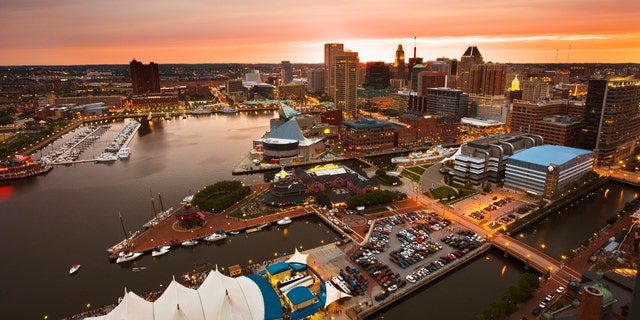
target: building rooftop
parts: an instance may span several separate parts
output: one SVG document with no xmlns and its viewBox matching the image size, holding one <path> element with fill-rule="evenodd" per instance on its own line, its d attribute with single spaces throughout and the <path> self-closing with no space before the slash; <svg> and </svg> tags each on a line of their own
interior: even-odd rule
<svg viewBox="0 0 640 320">
<path fill-rule="evenodd" d="M 590 154 L 592 151 L 581 149 L 555 145 L 543 145 L 541 146 L 532 147 L 519 152 L 510 157 L 510 159 L 518 160 L 546 166 L 550 164 L 560 165 L 565 163 L 578 156 Z"/>
</svg>

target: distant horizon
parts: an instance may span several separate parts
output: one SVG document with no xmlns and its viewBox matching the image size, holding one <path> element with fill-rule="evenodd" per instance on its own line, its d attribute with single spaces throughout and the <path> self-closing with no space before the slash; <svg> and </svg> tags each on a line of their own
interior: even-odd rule
<svg viewBox="0 0 640 320">
<path fill-rule="evenodd" d="M 66 0 L 53 2 L 46 0 L 5 0 L 0 15 L 4 27 L 0 31 L 3 48 L 0 52 L 0 66 L 46 66 L 124 64 L 134 59 L 145 63 L 172 64 L 206 64 L 210 63 L 273 64 L 285 61 L 296 63 L 322 63 L 324 59 L 324 43 L 343 43 L 345 49 L 358 53 L 361 62 L 393 62 L 398 44 L 403 45 L 406 61 L 413 56 L 413 47 L 417 49 L 416 56 L 428 61 L 442 57 L 459 60 L 467 47 L 477 46 L 486 62 L 527 64 L 532 63 L 640 63 L 640 24 L 637 19 L 640 3 L 623 0 L 613 0 L 603 3 L 572 0 L 536 0 L 522 3 L 491 0 L 475 3 L 461 0 L 433 3 L 417 0 L 397 0 L 391 4 L 382 0 L 368 0 L 365 6 L 357 1 L 326 0 L 320 3 L 292 3 L 286 0 L 277 0 L 267 3 L 255 0 L 214 4 L 204 0 L 194 0 L 186 4 L 146 0 L 109 2 L 90 0 Z"/>
</svg>

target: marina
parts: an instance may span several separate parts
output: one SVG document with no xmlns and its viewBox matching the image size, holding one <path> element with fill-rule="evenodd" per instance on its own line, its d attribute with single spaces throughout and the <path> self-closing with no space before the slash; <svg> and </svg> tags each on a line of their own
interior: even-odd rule
<svg viewBox="0 0 640 320">
<path fill-rule="evenodd" d="M 286 231 L 275 224 L 269 229 L 246 235 L 237 231 L 263 223 L 262 219 L 236 223 L 222 217 L 225 232 L 238 234 L 229 238 L 224 244 L 186 248 L 172 246 L 170 254 L 152 258 L 151 249 L 138 259 L 119 265 L 106 262 L 104 248 L 123 238 L 117 212 L 123 210 L 127 235 L 137 233 L 129 226 L 140 226 L 149 220 L 149 188 L 164 192 L 166 203 L 179 203 L 187 191 L 217 180 L 235 178 L 253 184 L 263 179 L 259 176 L 233 176 L 227 171 L 246 149 L 233 137 L 251 128 L 263 132 L 257 121 L 246 124 L 244 116 L 222 118 L 235 121 L 232 128 L 220 122 L 211 127 L 212 117 L 195 122 L 192 118 L 187 119 L 188 127 L 181 120 L 155 124 L 154 132 L 132 142 L 137 156 L 119 166 L 82 166 L 60 167 L 35 184 L 11 186 L 15 195 L 0 204 L 3 211 L 9 212 L 16 208 L 25 208 L 24 214 L 18 217 L 18 225 L 29 225 L 17 234 L 9 229 L 7 236 L 27 239 L 20 250 L 42 250 L 43 242 L 32 240 L 44 236 L 51 240 L 43 246 L 56 254 L 45 256 L 51 268 L 60 270 L 54 277 L 42 275 L 34 268 L 39 262 L 31 261 L 18 268 L 12 261 L 2 268 L 7 272 L 16 271 L 20 279 L 28 278 L 42 285 L 39 294 L 33 297 L 37 309 L 14 311 L 9 307 L 20 302 L 9 296 L 3 302 L 11 318 L 41 318 L 46 315 L 53 319 L 116 302 L 124 287 L 147 297 L 146 292 L 165 288 L 173 275 L 189 270 L 202 271 L 201 265 L 228 267 L 237 264 L 253 271 L 255 264 L 269 263 L 291 254 L 294 246 L 304 253 L 313 249 L 323 252 L 329 257 L 334 248 L 348 248 L 335 228 L 331 228 L 316 213 L 295 218 Z M 505 258 L 503 252 L 491 250 L 461 265 L 451 272 L 394 304 L 388 296 L 384 301 L 389 306 L 381 311 L 385 318 L 407 318 L 407 311 L 422 307 L 424 300 L 438 307 L 429 311 L 434 318 L 471 318 L 516 282 L 524 268 L 524 264 L 511 258 Z M 232 154 L 219 159 L 216 152 L 204 152 L 200 158 L 199 170 L 184 171 L 184 154 L 200 149 L 184 149 L 183 135 L 207 142 L 206 136 L 224 137 L 215 141 Z M 565 239 L 554 246 L 548 245 L 547 250 L 561 252 L 578 245 L 585 237 L 574 228 L 554 231 Z M 87 218 L 92 222 L 80 229 L 70 223 L 84 212 L 91 207 L 94 213 Z M 589 228 L 604 223 L 606 217 L 600 220 L 588 218 L 589 225 L 580 227 L 588 234 L 599 227 Z M 68 277 L 69 262 L 81 262 L 82 270 L 72 277 Z M 201 238 L 218 229 L 207 223 L 199 232 Z M 484 290 L 488 285 L 494 289 L 480 296 L 463 294 Z M 64 286 L 55 285 L 61 275 L 72 281 Z M 464 311 L 453 304 L 460 299 L 468 300 Z M 617 201 L 602 203 L 612 211 L 617 210 Z M 355 230 L 364 229 L 367 225 L 352 222 L 348 225 Z M 21 290 L 21 283 L 8 279 L 8 286 Z M 340 317 L 339 308 L 331 308 L 326 315 Z M 40 227 L 43 218 L 58 231 Z M 145 272 L 131 272 L 132 267 L 146 266 Z M 176 141 L 166 141 L 169 132 L 178 136 Z M 163 239 L 146 239 L 157 247 Z M 559 228 L 575 223 L 554 223 L 553 227 Z M 65 244 L 68 248 L 63 252 L 52 250 Z M 75 292 L 87 289 L 90 294 L 79 296 Z M 90 182 L 82 178 L 89 174 L 95 178 Z M 612 189 L 610 194 L 623 194 L 622 190 Z M 337 270 L 341 267 L 328 262 L 327 266 Z M 55 219 L 44 212 L 56 211 Z M 66 295 L 65 301 L 55 301 L 62 294 Z M 501 270 L 506 265 L 506 272 L 501 276 Z M 80 237 L 86 241 L 72 241 Z M 372 320 L 380 317 L 373 313 Z M 334 254 L 344 254 L 341 249 Z M 375 291 L 374 298 L 382 292 Z M 367 303 L 380 303 L 374 300 Z"/>
</svg>

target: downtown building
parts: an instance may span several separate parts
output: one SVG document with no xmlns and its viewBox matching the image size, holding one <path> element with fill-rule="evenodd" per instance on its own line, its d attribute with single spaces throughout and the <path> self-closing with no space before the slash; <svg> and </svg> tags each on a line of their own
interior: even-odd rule
<svg viewBox="0 0 640 320">
<path fill-rule="evenodd" d="M 482 55 L 476 46 L 469 46 L 461 57 L 460 61 L 457 66 L 456 75 L 456 80 L 457 88 L 462 90 L 468 93 L 471 92 L 471 71 L 473 66 L 477 64 L 482 64 L 484 63 Z"/>
<path fill-rule="evenodd" d="M 387 121 L 381 121 L 374 119 L 357 119 L 350 121 L 343 121 L 340 131 L 340 140 L 344 148 L 350 151 L 360 152 L 364 152 L 390 149 L 394 147 L 395 135 L 393 125 Z"/>
<path fill-rule="evenodd" d="M 341 43 L 326 43 L 324 46 L 324 92 L 334 98 L 335 86 L 335 57 L 338 53 L 342 53 L 344 50 L 344 45 Z"/>
<path fill-rule="evenodd" d="M 575 148 L 553 145 L 544 145 L 532 147 L 512 155 L 506 161 L 506 169 L 504 185 L 505 188 L 551 199 L 568 189 L 593 169 L 593 151 Z"/>
<path fill-rule="evenodd" d="M 635 154 L 638 147 L 638 140 L 640 136 L 640 114 L 638 109 L 640 102 L 640 81 L 627 76 L 627 78 L 590 79 L 585 105 L 584 126 L 581 137 L 581 148 L 595 151 L 596 165 L 603 166 L 611 166 Z"/>
<path fill-rule="evenodd" d="M 341 52 L 334 55 L 334 64 L 333 75 L 335 75 L 334 84 L 334 94 L 332 95 L 334 98 L 335 107 L 343 112 L 346 119 L 357 119 L 357 97 L 359 61 L 357 52 Z"/>
<path fill-rule="evenodd" d="M 542 136 L 546 144 L 560 145 L 572 147 L 579 147 L 582 128 L 582 121 L 578 118 L 569 116 L 569 106 L 580 102 L 571 102 L 567 100 L 546 100 L 534 102 L 519 100 L 515 100 L 510 107 L 507 124 L 511 132 L 519 132 L 535 134 Z"/>
<path fill-rule="evenodd" d="M 409 95 L 409 102 L 408 111 L 412 111 L 420 113 L 436 115 L 447 115 L 461 117 L 465 117 L 468 115 L 469 95 L 461 90 L 441 87 L 439 88 L 427 88 L 424 95 Z"/>
<path fill-rule="evenodd" d="M 176 90 L 161 90 L 160 85 L 160 81 L 158 65 L 152 62 L 148 65 L 145 65 L 135 59 L 130 62 L 130 67 L 132 82 L 133 94 L 131 98 L 131 102 L 134 107 L 141 108 L 171 107 L 178 105 L 178 96 Z"/>
<path fill-rule="evenodd" d="M 537 146 L 542 145 L 543 141 L 542 137 L 538 135 L 516 133 L 518 134 L 510 134 L 485 137 L 463 143 L 454 158 L 453 177 L 454 181 L 463 185 L 469 183 L 476 186 L 489 182 L 499 184 L 503 183 L 505 178 L 507 159 L 520 151 Z"/>
</svg>

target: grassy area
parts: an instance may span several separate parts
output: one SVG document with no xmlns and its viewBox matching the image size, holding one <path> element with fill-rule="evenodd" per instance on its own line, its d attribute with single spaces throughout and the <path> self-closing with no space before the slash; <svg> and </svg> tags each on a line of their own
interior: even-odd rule
<svg viewBox="0 0 640 320">
<path fill-rule="evenodd" d="M 419 182 L 421 177 L 421 175 L 419 175 L 413 172 L 408 170 L 409 169 L 404 169 L 401 174 L 405 177 L 415 182 Z"/>
<path fill-rule="evenodd" d="M 455 189 L 452 188 L 448 186 L 442 186 L 431 190 L 431 194 L 432 194 L 434 199 L 441 199 L 446 198 L 448 199 L 452 197 L 456 197 L 459 195 L 458 194 Z"/>
<path fill-rule="evenodd" d="M 417 174 L 422 175 L 426 170 L 427 169 L 420 166 L 415 166 L 413 167 L 409 167 L 405 169 Z"/>
</svg>

